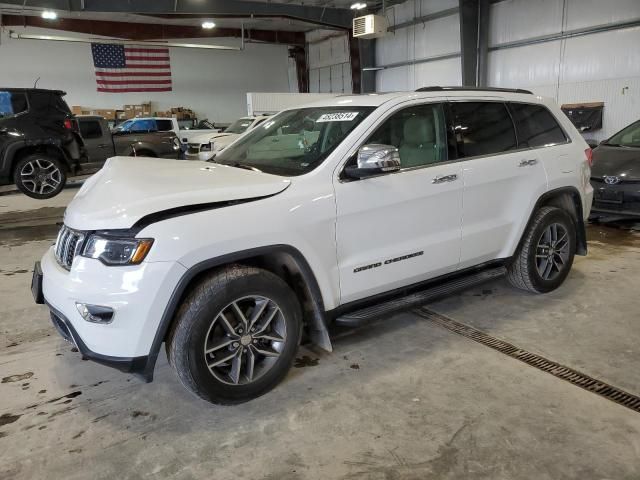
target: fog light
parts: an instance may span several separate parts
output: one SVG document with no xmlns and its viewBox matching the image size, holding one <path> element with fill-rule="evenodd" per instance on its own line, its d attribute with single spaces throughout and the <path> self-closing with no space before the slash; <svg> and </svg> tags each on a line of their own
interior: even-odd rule
<svg viewBox="0 0 640 480">
<path fill-rule="evenodd" d="M 109 307 L 80 303 L 76 302 L 76 308 L 84 320 L 92 323 L 105 324 L 110 324 L 113 320 L 114 314 L 114 310 Z"/>
</svg>

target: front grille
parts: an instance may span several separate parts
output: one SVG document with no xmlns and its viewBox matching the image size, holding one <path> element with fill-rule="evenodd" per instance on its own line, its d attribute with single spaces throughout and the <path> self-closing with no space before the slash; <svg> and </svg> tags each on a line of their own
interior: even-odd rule
<svg viewBox="0 0 640 480">
<path fill-rule="evenodd" d="M 85 237 L 84 233 L 71 229 L 63 225 L 58 235 L 54 248 L 55 256 L 58 263 L 65 269 L 70 270 L 74 257 L 79 254 L 84 242 Z"/>
</svg>

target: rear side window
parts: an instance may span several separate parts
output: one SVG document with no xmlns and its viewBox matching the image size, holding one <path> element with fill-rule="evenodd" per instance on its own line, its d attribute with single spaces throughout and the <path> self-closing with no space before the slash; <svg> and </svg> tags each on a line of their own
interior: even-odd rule
<svg viewBox="0 0 640 480">
<path fill-rule="evenodd" d="M 100 124 L 100 122 L 96 121 L 79 121 L 79 124 L 81 135 L 84 139 L 93 139 L 102 137 L 102 130 Z"/>
<path fill-rule="evenodd" d="M 470 157 L 495 154 L 508 151 L 516 148 L 516 137 L 513 123 L 505 105 L 499 102 L 453 102 L 452 106 L 454 119 L 454 126 L 458 144 L 458 157 Z"/>
<path fill-rule="evenodd" d="M 516 125 L 519 146 L 532 148 L 562 143 L 566 143 L 567 139 L 563 131 L 556 120 L 546 107 L 540 105 L 517 103 L 510 103 L 509 107 Z"/>
<path fill-rule="evenodd" d="M 0 118 L 8 117 L 27 111 L 28 107 L 26 96 L 24 93 L 4 91 L 0 91 Z"/>
<path fill-rule="evenodd" d="M 130 129 L 131 132 L 142 132 L 157 131 L 156 121 L 152 119 L 145 119 L 143 120 L 136 120 L 133 124 Z"/>
<path fill-rule="evenodd" d="M 173 130 L 173 122 L 170 120 L 156 120 L 157 130 L 162 132 L 171 131 Z"/>
</svg>

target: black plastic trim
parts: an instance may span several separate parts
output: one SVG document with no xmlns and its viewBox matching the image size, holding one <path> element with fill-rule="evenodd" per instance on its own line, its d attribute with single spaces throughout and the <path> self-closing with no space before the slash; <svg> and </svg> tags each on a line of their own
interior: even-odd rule
<svg viewBox="0 0 640 480">
<path fill-rule="evenodd" d="M 311 268 L 301 252 L 289 245 L 278 244 L 269 246 L 259 247 L 232 253 L 203 261 L 191 267 L 184 273 L 170 297 L 159 324 L 144 368 L 143 375 L 148 381 L 152 380 L 156 361 L 162 344 L 173 320 L 176 311 L 188 285 L 198 274 L 216 267 L 245 260 L 267 254 L 284 253 L 290 255 L 296 263 L 311 294 L 315 316 L 312 327 L 328 335 L 326 323 L 324 319 L 324 305 L 319 286 Z"/>
<path fill-rule="evenodd" d="M 511 259 L 497 259 L 475 266 L 453 272 L 392 290 L 357 300 L 341 305 L 336 308 L 326 312 L 327 318 L 332 321 L 339 317 L 348 313 L 381 303 L 445 284 L 453 280 L 486 270 L 506 265 Z"/>
<path fill-rule="evenodd" d="M 284 191 L 284 189 L 276 193 L 268 195 L 244 199 L 225 201 L 188 205 L 173 208 L 152 213 L 140 218 L 130 229 L 139 231 L 152 224 L 165 220 L 181 216 L 232 206 L 270 198 Z"/>
<path fill-rule="evenodd" d="M 56 309 L 44 299 L 52 314 L 63 324 L 67 331 L 69 336 L 84 358 L 88 359 L 100 364 L 111 367 L 126 373 L 131 373 L 141 375 L 144 380 L 148 382 L 152 379 L 148 377 L 144 374 L 145 368 L 148 363 L 148 356 L 128 357 L 118 357 L 105 355 L 97 353 L 88 348 L 73 326 L 63 314 Z M 61 329 L 62 327 L 52 318 L 54 325 L 63 338 L 70 340 Z"/>
<path fill-rule="evenodd" d="M 449 91 L 460 91 L 483 92 L 506 92 L 511 93 L 530 94 L 534 94 L 531 91 L 523 89 L 497 88 L 499 87 L 487 87 L 443 86 L 429 86 L 425 87 L 422 87 L 415 90 L 417 92 L 426 92 Z"/>
<path fill-rule="evenodd" d="M 521 245 L 524 240 L 526 233 L 534 217 L 536 212 L 545 202 L 554 197 L 564 194 L 570 195 L 576 209 L 576 229 L 577 243 L 576 254 L 582 256 L 586 256 L 588 251 L 586 229 L 580 193 L 575 187 L 561 187 L 546 192 L 540 196 L 530 214 L 530 217 L 524 230 L 518 245 L 516 252 L 520 249 Z"/>
</svg>

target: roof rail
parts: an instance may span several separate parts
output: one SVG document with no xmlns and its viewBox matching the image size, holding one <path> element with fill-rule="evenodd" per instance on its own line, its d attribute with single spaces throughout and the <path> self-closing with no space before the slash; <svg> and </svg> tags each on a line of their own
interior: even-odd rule
<svg viewBox="0 0 640 480">
<path fill-rule="evenodd" d="M 417 89 L 416 92 L 424 92 L 447 91 L 476 91 L 480 92 L 484 91 L 491 92 L 505 92 L 527 94 L 534 94 L 531 91 L 523 89 L 497 88 L 499 87 L 475 87 L 453 86 L 429 86 Z"/>
</svg>

